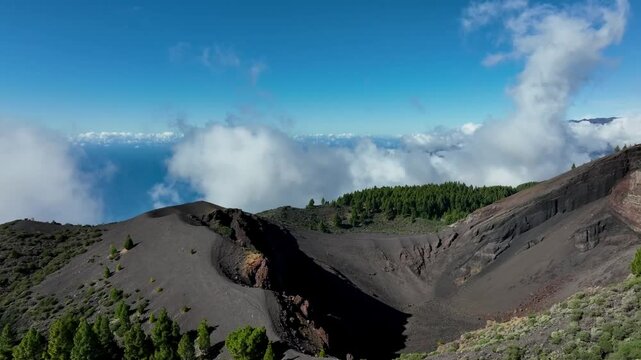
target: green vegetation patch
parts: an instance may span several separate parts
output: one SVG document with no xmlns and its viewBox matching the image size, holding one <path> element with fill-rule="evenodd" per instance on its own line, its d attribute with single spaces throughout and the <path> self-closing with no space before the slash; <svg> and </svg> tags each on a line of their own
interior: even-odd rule
<svg viewBox="0 0 641 360">
<path fill-rule="evenodd" d="M 42 223 L 26 220 L 18 220 L 0 226 L 0 325 L 14 322 L 34 303 L 29 289 L 38 284 L 48 275 L 63 267 L 74 257 L 86 251 L 89 246 L 101 240 L 102 230 L 91 226 L 62 225 L 55 223 Z M 39 304 L 38 308 L 30 312 L 38 317 L 55 310 Z"/>
<path fill-rule="evenodd" d="M 564 301 L 551 307 L 548 311 L 526 317 L 518 317 L 502 323 L 489 321 L 486 327 L 463 334 L 457 340 L 441 345 L 431 354 L 404 354 L 400 359 L 428 359 L 433 355 L 455 353 L 457 358 L 466 359 L 595 359 L 641 359 L 641 280 L 641 276 L 635 275 L 635 262 L 639 261 L 636 255 L 631 267 L 633 274 L 620 283 L 607 287 L 591 288 L 576 294 Z"/>
</svg>

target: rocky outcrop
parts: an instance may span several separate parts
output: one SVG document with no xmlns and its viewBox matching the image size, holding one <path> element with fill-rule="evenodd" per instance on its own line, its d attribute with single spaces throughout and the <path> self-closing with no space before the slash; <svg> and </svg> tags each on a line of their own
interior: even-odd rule
<svg viewBox="0 0 641 360">
<path fill-rule="evenodd" d="M 358 354 L 364 358 L 388 358 L 400 345 L 402 331 L 407 316 L 364 293 L 334 269 L 321 266 L 299 249 L 296 239 L 284 228 L 256 216 L 234 209 L 218 209 L 200 218 L 202 223 L 224 238 L 224 246 L 218 247 L 213 259 L 220 272 L 236 283 L 246 286 L 261 288 L 269 291 L 275 308 L 269 313 L 281 339 L 294 348 L 310 354 L 316 354 L 323 348 L 337 355 Z M 372 344 L 377 337 L 381 340 Z"/>
<path fill-rule="evenodd" d="M 288 341 L 292 346 L 308 353 L 316 353 L 322 349 L 329 347 L 329 335 L 316 321 L 316 314 L 313 310 L 312 302 L 297 291 L 300 286 L 295 277 L 290 276 L 299 266 L 300 258 L 295 240 L 284 229 L 238 209 L 218 209 L 202 217 L 201 222 L 226 240 L 226 244 L 215 257 L 215 263 L 223 274 L 235 282 L 243 285 L 272 291 L 279 307 L 274 320 L 281 323 L 281 337 Z"/>
<path fill-rule="evenodd" d="M 641 231 L 641 201 L 641 170 L 635 170 L 626 176 L 613 190 L 610 199 L 610 206 L 617 215 L 629 226 L 637 231 Z"/>
<path fill-rule="evenodd" d="M 605 230 L 613 225 L 613 219 L 610 215 L 605 218 L 601 219 L 579 229 L 572 235 L 570 240 L 574 243 L 574 245 L 579 251 L 584 252 L 592 249 L 596 247 L 602 239 L 605 234 Z"/>
<path fill-rule="evenodd" d="M 561 176 L 541 183 L 531 188 L 478 211 L 459 224 L 455 231 L 463 234 L 459 243 L 475 247 L 470 257 L 457 269 L 456 283 L 461 284 L 497 259 L 499 255 L 509 247 L 514 238 L 542 224 L 555 216 L 569 212 L 589 203 L 607 196 L 612 192 L 612 208 L 637 229 L 641 229 L 641 221 L 638 215 L 641 211 L 641 176 L 638 170 L 641 166 L 641 147 L 637 146 L 599 160 L 593 164 L 587 164 Z M 598 244 L 600 234 L 605 223 L 590 225 L 573 236 L 573 240 L 580 251 L 586 251 Z"/>
</svg>

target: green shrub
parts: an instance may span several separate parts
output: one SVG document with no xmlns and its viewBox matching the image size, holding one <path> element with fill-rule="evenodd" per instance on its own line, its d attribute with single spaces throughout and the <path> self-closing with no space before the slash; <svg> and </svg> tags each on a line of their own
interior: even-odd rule
<svg viewBox="0 0 641 360">
<path fill-rule="evenodd" d="M 266 334 L 266 329 L 263 327 L 254 328 L 250 326 L 247 326 L 230 333 L 225 341 L 225 345 L 232 356 L 236 360 L 261 360 L 263 357 L 267 349 L 269 341 Z"/>
<path fill-rule="evenodd" d="M 608 359 L 617 360 L 622 360 L 641 359 L 641 340 L 633 340 L 619 343 L 617 351 L 611 355 Z"/>
<path fill-rule="evenodd" d="M 130 235 L 127 235 L 127 237 L 123 245 L 123 248 L 127 250 L 131 250 L 134 246 L 134 243 Z"/>
<path fill-rule="evenodd" d="M 520 360 L 523 356 L 525 354 L 525 350 L 516 345 L 510 345 L 506 350 L 506 359 L 511 360 Z"/>
<path fill-rule="evenodd" d="M 577 336 L 578 339 L 584 342 L 589 342 L 590 340 L 590 333 L 589 333 L 586 331 L 580 331 Z"/>
<path fill-rule="evenodd" d="M 632 274 L 636 275 L 637 276 L 641 275 L 641 248 L 636 251 L 636 252 L 633 260 L 630 265 Z"/>
<path fill-rule="evenodd" d="M 262 360 L 275 360 L 275 355 L 274 351 L 272 347 L 272 343 L 270 341 L 267 346 L 267 348 L 263 356 Z"/>
<path fill-rule="evenodd" d="M 123 297 L 123 290 L 115 288 L 113 288 L 110 293 L 110 299 L 114 302 L 120 301 Z"/>
<path fill-rule="evenodd" d="M 572 321 L 580 321 L 583 317 L 583 311 L 578 309 L 574 309 L 576 310 L 573 310 L 570 316 L 570 317 Z"/>
<path fill-rule="evenodd" d="M 613 350 L 613 346 L 611 338 L 611 334 L 604 331 L 598 341 L 598 345 L 600 349 L 601 354 L 604 355 L 611 353 Z"/>
<path fill-rule="evenodd" d="M 550 342 L 555 345 L 559 345 L 562 341 L 563 339 L 563 334 L 557 331 L 553 331 L 550 335 Z"/>
<path fill-rule="evenodd" d="M 110 251 L 109 249 L 110 254 L 109 255 L 109 259 L 113 260 L 114 259 L 118 256 L 118 252 L 115 246 L 113 245 L 114 244 L 110 245 Z"/>
</svg>

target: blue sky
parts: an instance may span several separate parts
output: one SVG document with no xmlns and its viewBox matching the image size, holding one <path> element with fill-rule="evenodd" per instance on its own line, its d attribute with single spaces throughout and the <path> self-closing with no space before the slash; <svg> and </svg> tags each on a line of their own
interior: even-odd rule
<svg viewBox="0 0 641 360">
<path fill-rule="evenodd" d="M 291 134 L 350 132 L 360 134 L 390 135 L 425 131 L 438 126 L 451 127 L 505 116 L 512 105 L 505 92 L 523 65 L 515 61 L 488 68 L 481 64 L 483 57 L 501 48 L 501 42 L 484 30 L 465 34 L 459 21 L 468 1 L 220 1 L 183 2 L 157 1 L 0 1 L 0 118 L 23 122 L 32 122 L 70 134 L 87 131 L 164 131 L 178 118 L 199 125 L 211 121 L 257 122 L 273 125 Z M 639 4 L 633 2 L 623 42 L 604 51 L 609 61 L 580 93 L 570 109 L 569 117 L 618 115 L 635 109 L 641 85 L 640 23 L 637 14 Z"/>
</svg>

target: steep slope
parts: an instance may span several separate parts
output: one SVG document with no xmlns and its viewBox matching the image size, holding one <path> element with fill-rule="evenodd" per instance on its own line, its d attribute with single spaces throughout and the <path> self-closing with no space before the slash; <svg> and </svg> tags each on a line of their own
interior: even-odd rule
<svg viewBox="0 0 641 360">
<path fill-rule="evenodd" d="M 498 319 L 541 308 L 566 297 L 582 288 L 621 279 L 627 272 L 627 265 L 635 248 L 641 244 L 634 225 L 639 217 L 636 179 L 638 179 L 641 148 L 636 147 L 590 163 L 477 211 L 463 221 L 435 234 L 412 237 L 399 237 L 365 234 L 336 236 L 304 231 L 295 234 L 303 251 L 320 261 L 337 269 L 361 288 L 388 304 L 411 315 L 405 328 L 406 350 L 430 349 L 440 340 L 452 339 L 463 330 L 481 326 L 488 319 Z"/>
<path fill-rule="evenodd" d="M 164 307 L 186 329 L 194 328 L 203 317 L 215 328 L 211 338 L 219 348 L 229 331 L 247 324 L 265 326 L 271 339 L 279 339 L 289 347 L 312 354 L 324 349 L 340 357 L 350 353 L 362 358 L 389 358 L 402 351 L 426 351 L 434 348 L 438 340 L 453 340 L 463 331 L 481 327 L 489 319 L 500 319 L 542 308 L 583 288 L 621 279 L 627 272 L 627 266 L 634 250 L 641 244 L 638 232 L 641 189 L 641 147 L 634 147 L 583 166 L 479 210 L 457 223 L 434 233 L 407 235 L 360 233 L 331 234 L 289 227 L 254 215 L 202 202 L 156 210 L 123 222 L 101 226 L 103 239 L 31 289 L 34 298 L 54 298 L 61 303 L 100 304 L 102 300 L 86 294 L 99 288 L 105 298 L 107 288 L 123 289 L 132 304 L 140 304 L 145 313 Z M 137 246 L 110 257 L 110 245 L 119 247 L 129 234 Z M 104 266 L 111 270 L 106 280 Z"/>
<path fill-rule="evenodd" d="M 516 317 L 504 322 L 489 321 L 485 328 L 462 334 L 456 341 L 440 345 L 432 354 L 404 354 L 400 359 L 442 359 L 524 359 L 638 359 L 641 355 L 641 332 L 638 328 L 638 324 L 641 319 L 641 277 L 631 276 L 624 281 L 611 286 L 588 288 L 538 314 L 525 317 Z"/>
</svg>

